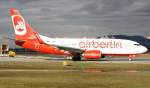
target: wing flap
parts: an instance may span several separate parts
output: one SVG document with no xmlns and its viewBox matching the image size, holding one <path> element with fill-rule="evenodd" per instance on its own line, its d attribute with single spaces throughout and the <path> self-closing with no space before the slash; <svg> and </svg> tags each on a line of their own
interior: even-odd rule
<svg viewBox="0 0 150 88">
<path fill-rule="evenodd" d="M 62 50 L 68 51 L 74 53 L 81 53 L 85 51 L 85 50 L 75 48 L 62 46 L 55 46 Z"/>
<path fill-rule="evenodd" d="M 49 44 L 47 44 L 45 45 L 49 45 L 57 47 L 58 49 L 68 51 L 72 53 L 81 53 L 85 51 L 85 50 L 77 48 L 72 47 L 68 47 L 59 45 Z"/>
<path fill-rule="evenodd" d="M 26 42 L 26 40 L 22 40 L 13 38 L 7 37 L 3 37 L 6 39 L 14 41 L 22 42 Z"/>
</svg>

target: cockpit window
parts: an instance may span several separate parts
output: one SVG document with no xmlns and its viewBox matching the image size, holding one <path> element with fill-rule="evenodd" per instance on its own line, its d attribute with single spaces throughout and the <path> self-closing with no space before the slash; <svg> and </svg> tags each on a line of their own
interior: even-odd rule
<svg viewBox="0 0 150 88">
<path fill-rule="evenodd" d="M 133 44 L 136 46 L 140 46 L 140 44 Z"/>
</svg>

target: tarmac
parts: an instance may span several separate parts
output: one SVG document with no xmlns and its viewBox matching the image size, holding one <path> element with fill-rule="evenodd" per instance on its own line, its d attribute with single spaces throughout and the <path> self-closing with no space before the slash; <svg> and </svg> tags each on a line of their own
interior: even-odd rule
<svg viewBox="0 0 150 88">
<path fill-rule="evenodd" d="M 4 57 L 1 56 L 0 59 L 1 62 L 6 61 L 14 61 L 29 62 L 44 62 L 47 61 L 45 62 L 50 61 L 61 61 L 65 59 L 62 57 L 61 58 L 59 57 L 60 58 L 54 57 L 50 57 L 36 56 L 25 56 L 19 55 L 15 57 L 2 56 Z M 129 58 L 123 57 L 119 57 L 121 58 L 109 58 L 101 59 L 97 61 L 98 60 L 94 61 L 86 61 L 86 60 L 83 62 L 102 62 L 107 63 L 107 62 L 122 63 L 126 63 L 131 62 L 136 63 L 134 62 L 139 63 L 150 63 L 150 57 L 143 57 L 142 59 L 142 57 L 131 59 L 133 60 L 129 61 Z"/>
<path fill-rule="evenodd" d="M 60 62 L 61 60 L 61 63 L 64 59 L 65 58 L 48 57 L 36 56 L 38 57 L 32 56 L 22 56 L 21 55 L 14 57 L 10 57 L 6 56 L 0 57 L 0 62 L 57 62 L 55 61 Z M 96 71 L 96 73 L 103 72 L 99 69 L 93 68 L 95 69 L 88 69 L 88 70 L 86 69 L 62 69 L 64 70 L 56 69 L 1 69 L 0 72 L 81 72 L 79 71 L 84 72 L 88 72 L 88 74 L 90 70 L 91 73 L 91 71 L 95 73 Z M 105 60 L 93 61 L 82 61 L 82 63 L 99 63 L 97 64 L 102 63 L 141 63 L 148 64 L 150 63 L 150 59 L 149 57 L 143 58 L 136 58 L 131 61 L 129 61 L 129 59 L 124 57 L 122 58 L 105 58 Z M 138 72 L 140 71 L 132 70 L 134 71 L 130 70 L 132 71 L 128 70 L 130 71 L 121 71 L 124 72 Z M 143 71 L 146 72 L 150 72 L 149 70 L 145 70 L 147 71 Z"/>
</svg>

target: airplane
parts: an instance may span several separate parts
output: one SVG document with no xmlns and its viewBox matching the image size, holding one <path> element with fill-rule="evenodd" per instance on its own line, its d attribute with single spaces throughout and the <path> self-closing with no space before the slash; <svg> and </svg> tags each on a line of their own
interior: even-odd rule
<svg viewBox="0 0 150 88">
<path fill-rule="evenodd" d="M 105 39 L 83 38 L 52 38 L 44 36 L 34 31 L 33 30 L 31 27 L 25 20 L 18 10 L 14 8 L 11 8 L 10 10 L 10 14 L 12 19 L 12 23 L 14 28 L 16 39 L 15 37 L 15 41 L 16 45 L 20 46 L 24 48 L 47 54 L 57 55 L 61 55 L 67 57 L 71 57 L 71 59 L 75 61 L 79 61 L 83 59 L 86 60 L 97 60 L 103 57 L 103 56 L 116 55 L 123 56 L 134 57 L 134 56 L 147 51 L 147 49 L 146 47 L 141 45 L 137 42 L 129 40 L 123 39 Z"/>
</svg>

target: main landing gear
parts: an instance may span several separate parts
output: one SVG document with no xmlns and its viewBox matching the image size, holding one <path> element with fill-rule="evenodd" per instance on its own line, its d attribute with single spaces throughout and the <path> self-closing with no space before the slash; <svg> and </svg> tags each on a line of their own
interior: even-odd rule
<svg viewBox="0 0 150 88">
<path fill-rule="evenodd" d="M 77 53 L 73 55 L 72 58 L 73 61 L 81 61 L 81 54 L 79 53 Z"/>
</svg>

